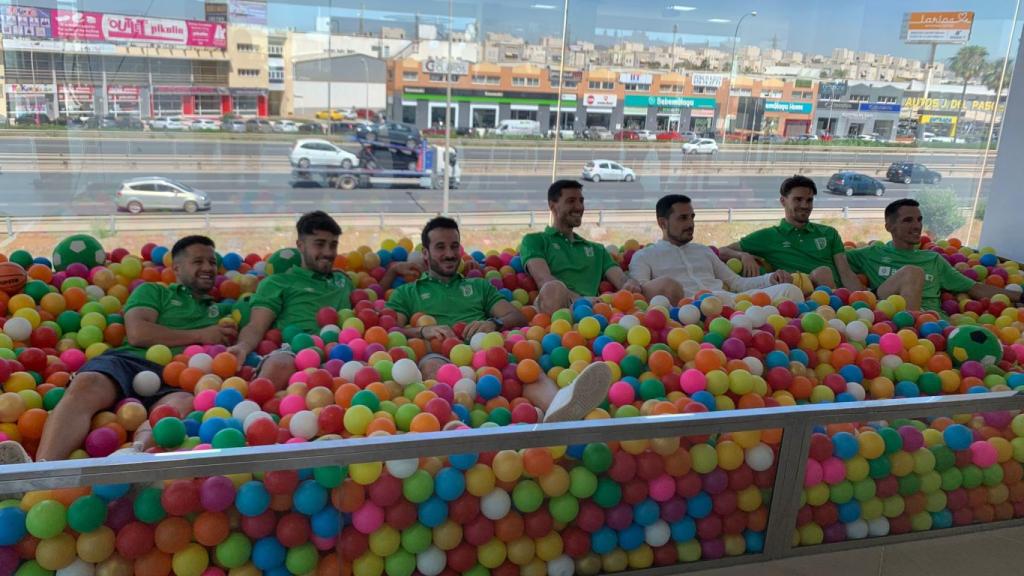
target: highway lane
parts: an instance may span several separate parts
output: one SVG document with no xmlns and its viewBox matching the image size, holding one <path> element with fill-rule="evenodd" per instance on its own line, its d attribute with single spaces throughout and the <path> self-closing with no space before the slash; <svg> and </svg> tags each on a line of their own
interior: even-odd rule
<svg viewBox="0 0 1024 576">
<path fill-rule="evenodd" d="M 305 186 L 292 188 L 287 174 L 246 173 L 237 175 L 171 171 L 162 173 L 210 193 L 215 214 L 297 212 L 318 208 L 339 212 L 436 212 L 442 209 L 442 191 L 409 187 L 393 188 L 383 187 L 346 191 Z M 587 207 L 592 210 L 626 210 L 651 209 L 658 198 L 667 193 L 689 194 L 701 208 L 761 208 L 777 206 L 778 188 L 781 178 L 774 176 L 641 176 L 634 183 L 611 182 L 585 183 Z M 103 215 L 113 213 L 112 196 L 124 179 L 139 176 L 138 172 L 68 174 L 0 173 L 0 213 L 15 216 L 78 215 Z M 472 176 L 464 179 L 461 188 L 450 192 L 451 211 L 470 212 L 540 210 L 545 208 L 545 191 L 550 179 L 541 175 L 525 176 Z M 825 178 L 815 178 L 822 191 L 817 203 L 821 206 L 881 207 L 893 199 L 912 195 L 931 187 L 923 184 L 908 185 L 888 183 L 886 196 L 881 198 L 834 196 L 824 191 Z M 974 192 L 978 180 L 966 178 L 947 178 L 943 184 L 952 186 L 966 205 Z M 985 195 L 991 180 L 986 180 L 982 189 Z"/>
</svg>

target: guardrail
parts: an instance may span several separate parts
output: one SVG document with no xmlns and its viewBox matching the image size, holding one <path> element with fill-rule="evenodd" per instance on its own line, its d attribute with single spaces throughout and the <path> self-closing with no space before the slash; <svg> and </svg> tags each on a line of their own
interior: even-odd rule
<svg viewBox="0 0 1024 576">
<path fill-rule="evenodd" d="M 721 560 L 702 561 L 698 566 L 703 569 L 803 555 L 890 544 L 899 541 L 919 540 L 1024 524 L 1022 519 L 797 548 L 791 539 L 799 513 L 812 432 L 816 426 L 841 423 L 858 423 L 1024 409 L 1024 395 L 1012 391 L 981 394 L 784 407 L 510 427 L 315 442 L 306 444 L 278 445 L 226 450 L 168 453 L 156 458 L 145 455 L 3 466 L 0 470 L 0 493 L 64 488 L 131 481 L 141 483 L 219 475 L 301 469 L 427 457 L 616 441 L 685 437 L 751 430 L 782 429 L 763 551 Z M 678 573 L 679 565 L 640 570 L 628 574 L 663 575 Z"/>
<path fill-rule="evenodd" d="M 64 216 L 26 217 L 8 216 L 4 218 L 5 230 L 8 236 L 31 232 L 40 233 L 74 233 L 106 230 L 111 233 L 124 232 L 136 232 L 172 229 L 180 231 L 210 230 L 231 231 L 293 226 L 298 213 L 259 214 L 137 215 L 120 213 L 107 216 Z M 547 225 L 549 214 L 546 210 L 523 212 L 497 212 L 451 213 L 463 229 L 488 229 L 504 227 L 536 228 Z M 437 213 L 348 213 L 333 214 L 340 224 L 347 227 L 383 229 L 389 227 L 418 228 Z M 784 215 L 782 209 L 729 208 L 725 209 L 697 209 L 701 222 L 752 222 L 777 220 Z M 583 224 L 602 226 L 650 226 L 653 222 L 653 212 L 649 210 L 591 210 L 584 215 Z M 883 208 L 815 208 L 815 218 L 823 220 L 880 220 L 884 218 Z M 971 210 L 967 207 L 961 207 L 966 215 Z"/>
</svg>

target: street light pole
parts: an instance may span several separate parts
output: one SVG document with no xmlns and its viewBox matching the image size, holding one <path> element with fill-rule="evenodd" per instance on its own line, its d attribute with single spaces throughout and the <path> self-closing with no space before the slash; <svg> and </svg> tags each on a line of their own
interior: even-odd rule
<svg viewBox="0 0 1024 576">
<path fill-rule="evenodd" d="M 732 93 L 737 69 L 737 44 L 740 27 L 744 19 L 750 16 L 757 17 L 757 11 L 752 11 L 741 16 L 736 25 L 733 37 L 732 57 L 731 62 L 729 96 L 727 102 L 726 118 L 728 119 L 728 108 L 731 108 Z M 738 118 L 738 109 L 736 115 Z"/>
<path fill-rule="evenodd" d="M 451 109 L 452 87 L 451 81 L 453 29 L 453 0 L 448 1 L 448 42 L 447 51 L 448 57 L 446 65 L 446 92 L 445 125 L 445 148 L 442 156 L 443 166 L 443 188 L 442 215 L 449 215 L 450 189 L 450 173 L 451 169 L 449 159 L 451 144 Z"/>
</svg>

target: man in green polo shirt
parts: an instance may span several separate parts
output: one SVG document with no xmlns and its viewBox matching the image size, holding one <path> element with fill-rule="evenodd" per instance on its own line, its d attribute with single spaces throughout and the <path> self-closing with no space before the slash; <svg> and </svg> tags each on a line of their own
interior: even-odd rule
<svg viewBox="0 0 1024 576">
<path fill-rule="evenodd" d="M 761 273 L 757 258 L 761 258 L 774 269 L 807 274 L 813 286 L 823 285 L 835 289 L 839 284 L 851 290 L 863 290 L 864 286 L 850 269 L 846 259 L 843 241 L 837 231 L 829 226 L 810 222 L 817 187 L 814 181 L 804 176 L 797 175 L 784 180 L 780 188 L 780 202 L 785 211 L 785 217 L 778 225 L 753 232 L 730 246 L 720 249 L 722 259 L 739 258 L 743 264 L 744 276 L 755 276 Z"/>
<path fill-rule="evenodd" d="M 917 201 L 912 199 L 900 199 L 889 204 L 885 210 L 885 226 L 892 238 L 891 242 L 875 244 L 847 252 L 851 267 L 857 272 L 867 276 L 871 287 L 881 299 L 897 293 L 906 300 L 908 309 L 915 310 L 921 309 L 941 312 L 941 291 L 964 293 L 975 299 L 991 298 L 997 294 L 1004 294 L 1015 304 L 1020 301 L 1020 293 L 976 282 L 958 271 L 941 255 L 932 251 L 919 249 L 923 223 L 923 218 Z"/>
<path fill-rule="evenodd" d="M 528 321 L 520 311 L 502 296 L 488 280 L 481 278 L 465 278 L 458 272 L 461 262 L 462 248 L 458 224 L 450 218 L 438 217 L 428 221 L 421 234 L 421 243 L 427 270 L 419 279 L 396 288 L 388 299 L 388 307 L 396 311 L 399 325 L 405 326 L 417 312 L 430 316 L 436 323 L 421 323 L 400 329 L 408 337 L 418 337 L 437 345 L 447 338 L 460 338 L 468 342 L 474 335 L 525 326 Z M 571 383 L 560 390 L 555 382 L 543 374 L 534 382 L 526 384 L 523 393 L 541 411 L 540 415 L 545 422 L 573 421 L 582 419 L 604 401 L 612 381 L 609 366 L 600 362 L 587 368 Z M 419 362 L 422 379 L 434 379 L 439 369 L 450 361 L 441 354 L 428 353 Z"/>
<path fill-rule="evenodd" d="M 158 379 L 164 367 L 145 359 L 146 348 L 159 344 L 170 346 L 175 355 L 191 344 L 232 344 L 237 336 L 237 329 L 231 321 L 221 322 L 220 310 L 210 295 L 217 275 L 217 263 L 213 240 L 203 236 L 189 236 L 181 239 L 172 247 L 172 264 L 178 283 L 167 286 L 156 283 L 141 284 L 131 293 L 124 307 L 126 344 L 118 349 L 109 351 L 86 362 L 73 377 L 64 396 L 50 414 L 45 425 L 36 455 L 38 461 L 64 460 L 82 444 L 90 430 L 92 418 L 101 411 L 110 409 L 123 398 L 139 399 L 148 409 L 170 404 L 183 417 L 192 410 L 193 394 L 162 384 L 155 392 L 137 386 L 136 377 L 143 372 L 152 372 Z M 146 449 L 150 443 L 151 431 L 147 421 L 134 433 L 135 450 Z M 10 463 L 10 453 L 20 449 L 4 442 L 0 449 L 0 463 Z"/>
<path fill-rule="evenodd" d="M 683 288 L 672 278 L 659 278 L 643 283 L 630 279 L 614 261 L 602 245 L 584 239 L 573 231 L 581 225 L 584 212 L 583 186 L 575 180 L 558 180 L 548 188 L 548 203 L 554 223 L 543 231 L 526 235 L 521 242 L 520 257 L 528 272 L 538 284 L 539 292 L 535 304 L 540 312 L 550 314 L 571 306 L 574 301 L 582 297 L 590 298 L 598 296 L 602 279 L 607 279 L 616 289 L 642 293 L 648 299 L 658 295 L 666 296 L 673 305 L 683 297 Z"/>
<path fill-rule="evenodd" d="M 334 270 L 334 262 L 337 255 L 341 228 L 333 218 L 319 210 L 302 215 L 296 225 L 298 239 L 296 245 L 302 257 L 302 265 L 293 267 L 282 273 L 271 275 L 261 281 L 251 302 L 250 319 L 239 335 L 238 343 L 229 349 L 242 362 L 255 350 L 270 327 L 282 329 L 293 325 L 308 333 L 318 330 L 316 315 L 324 306 L 336 309 L 350 308 L 353 285 L 347 274 Z M 258 376 L 268 378 L 279 389 L 284 389 L 295 370 L 293 353 L 285 342 L 282 348 L 271 353 L 262 359 L 257 370 Z"/>
</svg>

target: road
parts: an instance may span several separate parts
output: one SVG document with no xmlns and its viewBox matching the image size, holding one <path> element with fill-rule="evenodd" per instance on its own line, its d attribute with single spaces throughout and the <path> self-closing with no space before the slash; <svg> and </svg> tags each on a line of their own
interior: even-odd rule
<svg viewBox="0 0 1024 576">
<path fill-rule="evenodd" d="M 18 139 L 0 138 L 0 212 L 10 216 L 101 215 L 112 213 L 111 196 L 125 178 L 156 174 L 172 177 L 210 193 L 214 213 L 261 213 L 294 212 L 322 208 L 337 212 L 436 212 L 442 210 L 442 192 L 415 188 L 379 188 L 349 191 L 291 186 L 286 169 L 279 167 L 290 146 L 279 142 L 226 142 L 195 141 Z M 683 157 L 677 149 L 605 149 L 593 151 L 575 148 L 559 150 L 560 173 L 574 176 L 585 161 L 600 157 L 640 166 L 636 183 L 586 183 L 587 207 L 592 210 L 652 209 L 657 199 L 668 192 L 689 194 L 700 208 L 759 208 L 776 206 L 781 175 L 758 175 L 755 169 L 717 175 L 704 169 L 698 174 L 679 173 L 678 167 L 696 161 L 713 168 L 721 161 L 773 167 L 784 163 L 874 165 L 883 170 L 890 162 L 908 158 L 905 152 L 857 152 L 778 147 L 768 150 L 758 148 L 725 150 L 714 158 Z M 468 164 L 482 168 L 464 176 L 461 188 L 451 191 L 450 204 L 452 212 L 515 211 L 544 208 L 552 154 L 550 148 L 465 147 L 462 155 Z M 978 153 L 930 151 L 913 159 L 939 168 L 946 176 L 942 183 L 953 187 L 966 204 L 979 182 L 973 175 L 981 161 Z M 822 191 L 818 206 L 880 207 L 895 198 L 909 196 L 930 186 L 888 183 L 885 198 L 832 196 L 823 190 L 827 176 L 814 177 Z M 52 159 L 64 155 L 70 158 L 89 156 L 119 167 L 110 171 L 40 170 L 24 164 L 40 158 Z M 274 168 L 236 172 L 232 170 L 196 170 L 194 162 L 176 165 L 181 157 L 203 158 L 205 166 L 243 156 L 273 159 Z M 124 169 L 135 155 L 164 156 L 159 168 Z M 984 179 L 983 195 L 991 179 Z"/>
</svg>

